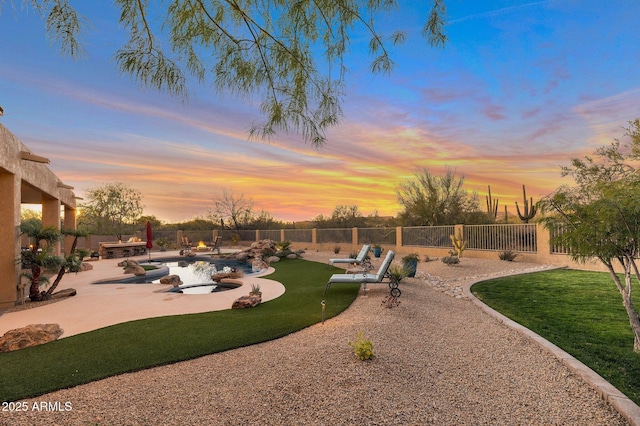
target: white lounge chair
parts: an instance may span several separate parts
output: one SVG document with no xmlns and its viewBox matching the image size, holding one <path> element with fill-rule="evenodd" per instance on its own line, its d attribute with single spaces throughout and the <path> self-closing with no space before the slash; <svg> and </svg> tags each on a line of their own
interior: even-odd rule
<svg viewBox="0 0 640 426">
<path fill-rule="evenodd" d="M 356 258 L 339 258 L 329 259 L 329 264 L 341 263 L 345 263 L 362 265 L 368 268 L 366 269 L 371 269 L 370 266 L 371 266 L 370 261 L 368 257 L 368 253 L 370 250 L 370 245 L 364 245 L 361 249 Z"/>
<path fill-rule="evenodd" d="M 385 278 L 390 278 L 388 283 L 391 290 L 391 295 L 395 297 L 400 297 L 401 292 L 396 281 L 391 278 L 390 274 L 388 274 L 388 270 L 393 260 L 395 254 L 393 251 L 389 250 L 386 256 L 376 274 L 367 273 L 345 274 L 333 274 L 326 285 L 323 295 L 325 295 L 331 284 L 341 283 L 354 284 L 364 284 L 364 290 L 366 293 L 366 284 L 381 284 Z"/>
</svg>

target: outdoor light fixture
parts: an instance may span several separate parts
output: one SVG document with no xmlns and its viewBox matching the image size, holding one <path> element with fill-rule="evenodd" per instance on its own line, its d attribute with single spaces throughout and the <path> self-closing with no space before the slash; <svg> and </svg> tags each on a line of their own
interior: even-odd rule
<svg viewBox="0 0 640 426">
<path fill-rule="evenodd" d="M 324 324 L 325 314 L 325 304 L 326 306 L 325 300 L 322 300 L 321 304 L 322 312 L 322 324 Z"/>
</svg>

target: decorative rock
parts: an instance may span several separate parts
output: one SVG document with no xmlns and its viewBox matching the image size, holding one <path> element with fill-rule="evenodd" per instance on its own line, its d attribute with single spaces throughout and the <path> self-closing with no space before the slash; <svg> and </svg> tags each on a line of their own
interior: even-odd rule
<svg viewBox="0 0 640 426">
<path fill-rule="evenodd" d="M 268 264 L 279 262 L 280 258 L 277 256 L 271 256 L 267 259 L 267 263 L 270 263 Z"/>
<path fill-rule="evenodd" d="M 253 272 L 257 272 L 268 268 L 268 265 L 263 261 L 258 259 L 254 259 L 254 260 L 252 263 L 252 270 Z"/>
<path fill-rule="evenodd" d="M 130 265 L 132 266 L 127 266 L 124 271 L 125 274 L 133 274 L 137 276 L 142 276 L 146 275 L 146 272 L 144 268 L 138 265 Z"/>
<path fill-rule="evenodd" d="M 241 278 L 244 274 L 240 271 L 236 271 L 232 272 L 223 272 L 217 273 L 212 275 L 211 278 L 213 281 L 218 282 L 222 280 L 222 279 L 229 278 L 234 279 Z"/>
<path fill-rule="evenodd" d="M 118 263 L 117 265 L 121 267 L 126 267 L 138 265 L 138 262 L 134 260 L 127 259 Z"/>
<path fill-rule="evenodd" d="M 32 324 L 21 328 L 10 330 L 0 337 L 0 352 L 8 352 L 53 341 L 59 338 L 64 333 L 58 324 Z"/>
<path fill-rule="evenodd" d="M 298 254 L 294 253 L 290 253 L 292 254 L 287 255 L 287 258 L 292 259 L 296 259 L 298 258 Z"/>
<path fill-rule="evenodd" d="M 236 309 L 251 308 L 257 306 L 261 301 L 261 296 L 251 294 L 249 295 L 242 296 L 234 301 L 232 305 L 232 309 Z"/>
<path fill-rule="evenodd" d="M 248 259 L 249 257 L 249 253 L 247 252 L 241 252 L 237 254 L 236 257 L 237 260 L 244 261 Z"/>
<path fill-rule="evenodd" d="M 59 299 L 69 297 L 75 296 L 77 293 L 75 289 L 71 288 L 67 289 L 61 290 L 52 294 L 51 293 L 51 298 L 55 299 Z"/>
<path fill-rule="evenodd" d="M 91 270 L 93 270 L 93 266 L 91 263 L 83 262 L 82 262 L 80 267 L 80 271 L 79 272 Z"/>
<path fill-rule="evenodd" d="M 229 278 L 222 278 L 219 282 L 223 284 L 229 284 L 244 285 L 243 281 L 241 280 Z"/>
<path fill-rule="evenodd" d="M 178 286 L 182 284 L 182 282 L 179 276 L 174 274 L 172 274 L 161 278 L 160 280 L 160 284 L 170 284 L 174 286 Z"/>
</svg>

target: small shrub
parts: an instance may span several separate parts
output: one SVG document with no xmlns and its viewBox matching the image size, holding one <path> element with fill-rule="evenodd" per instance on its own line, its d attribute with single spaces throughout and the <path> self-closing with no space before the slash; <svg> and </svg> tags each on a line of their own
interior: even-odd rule
<svg viewBox="0 0 640 426">
<path fill-rule="evenodd" d="M 413 261 L 418 262 L 420 261 L 420 257 L 418 253 L 411 253 L 406 255 L 402 258 L 402 262 L 404 263 L 415 262 Z"/>
<path fill-rule="evenodd" d="M 277 250 L 291 252 L 291 246 L 292 242 L 287 240 L 288 241 L 283 241 L 276 243 L 276 246 Z"/>
<path fill-rule="evenodd" d="M 275 244 L 277 251 L 274 252 L 275 255 L 282 258 L 287 256 L 290 254 L 294 253 L 291 249 L 291 241 L 281 241 L 281 242 Z"/>
<path fill-rule="evenodd" d="M 168 238 L 164 237 L 160 237 L 162 238 L 159 238 L 155 241 L 156 245 L 162 249 L 162 248 L 166 248 L 165 249 L 170 246 L 171 242 Z"/>
<path fill-rule="evenodd" d="M 356 336 L 355 341 L 350 341 L 348 345 L 352 347 L 353 351 L 357 358 L 363 361 L 373 358 L 373 344 L 369 339 L 365 339 L 362 330 Z"/>
<path fill-rule="evenodd" d="M 460 261 L 458 256 L 446 256 L 442 258 L 442 262 L 449 266 L 459 264 Z"/>
<path fill-rule="evenodd" d="M 393 264 L 389 266 L 389 270 L 388 271 L 392 281 L 394 281 L 398 283 L 403 279 L 409 275 L 410 271 L 404 266 L 402 266 L 397 264 Z"/>
<path fill-rule="evenodd" d="M 251 284 L 251 294 L 259 294 L 260 292 L 260 285 L 258 284 Z"/>
<path fill-rule="evenodd" d="M 337 245 L 334 248 L 334 252 L 335 254 L 339 254 L 339 253 L 341 249 L 341 247 Z"/>
<path fill-rule="evenodd" d="M 401 302 L 399 301 L 398 297 L 395 297 L 391 295 L 387 295 L 382 301 L 381 305 L 384 307 L 391 309 L 391 308 L 399 306 Z"/>
<path fill-rule="evenodd" d="M 238 233 L 235 233 L 230 236 L 233 245 L 238 245 L 239 242 L 241 237 L 240 236 Z"/>
<path fill-rule="evenodd" d="M 519 255 L 510 250 L 506 250 L 501 252 L 498 255 L 500 260 L 508 261 L 512 261 Z"/>
</svg>

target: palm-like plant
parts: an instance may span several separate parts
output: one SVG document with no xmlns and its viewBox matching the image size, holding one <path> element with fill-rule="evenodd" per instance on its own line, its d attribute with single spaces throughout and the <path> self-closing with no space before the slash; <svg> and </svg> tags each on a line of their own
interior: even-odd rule
<svg viewBox="0 0 640 426">
<path fill-rule="evenodd" d="M 62 278 L 66 272 L 78 272 L 81 270 L 83 258 L 88 255 L 88 251 L 83 249 L 81 250 L 76 250 L 78 237 L 86 237 L 88 233 L 82 230 L 64 230 L 61 235 L 66 235 L 74 237 L 70 250 L 70 254 L 64 257 L 56 278 L 51 286 L 41 297 L 45 299 L 50 297 L 50 296 L 57 287 Z"/>
<path fill-rule="evenodd" d="M 41 221 L 37 219 L 30 219 L 22 222 L 20 226 L 21 234 L 28 236 L 33 242 L 29 250 L 23 252 L 20 260 L 23 264 L 30 272 L 22 274 L 29 278 L 31 282 L 29 293 L 30 300 L 35 301 L 42 300 L 43 294 L 40 293 L 39 287 L 48 282 L 48 278 L 41 274 L 45 271 L 49 271 L 58 269 L 63 265 L 64 261 L 62 257 L 52 254 L 53 244 L 60 240 L 62 236 L 59 230 L 54 227 L 43 227 Z"/>
</svg>

